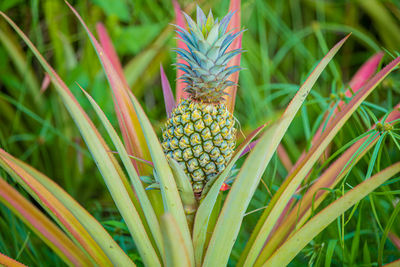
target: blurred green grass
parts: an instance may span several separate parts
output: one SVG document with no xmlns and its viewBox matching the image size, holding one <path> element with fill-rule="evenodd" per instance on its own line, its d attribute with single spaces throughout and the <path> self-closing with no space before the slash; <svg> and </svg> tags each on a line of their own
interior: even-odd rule
<svg viewBox="0 0 400 267">
<path fill-rule="evenodd" d="M 385 51 L 384 64 L 400 53 L 400 2 L 393 0 L 359 0 L 315 1 L 309 0 L 271 1 L 251 0 L 242 2 L 242 26 L 247 29 L 243 36 L 243 47 L 246 51 L 243 55 L 238 94 L 236 101 L 235 115 L 244 134 L 268 120 L 274 120 L 283 110 L 303 80 L 329 48 L 347 33 L 352 32 L 351 37 L 320 78 L 282 142 L 293 162 L 307 149 L 322 114 L 329 109 L 332 102 L 338 101 L 347 83 L 360 65 L 378 51 Z M 120 220 L 97 170 L 73 122 L 52 87 L 40 92 L 44 74 L 31 54 L 4 21 L 0 21 L 0 146 L 50 176 L 103 222 L 108 222 L 107 227 L 121 246 L 140 262 L 135 251 L 134 245 L 125 239 L 123 225 L 116 223 Z M 97 22 L 104 22 L 123 64 L 129 85 L 140 100 L 157 130 L 166 118 L 159 75 L 159 64 L 163 65 L 173 87 L 176 73 L 171 64 L 175 62 L 173 27 L 169 25 L 174 18 L 171 0 L 117 0 L 88 0 L 84 1 L 70 1 L 94 31 Z M 28 35 L 64 80 L 89 114 L 94 114 L 75 83 L 78 83 L 90 93 L 103 109 L 114 125 L 117 126 L 110 90 L 95 53 L 85 33 L 63 1 L 53 0 L 5 0 L 0 3 L 0 10 L 9 15 Z M 399 181 L 384 186 L 360 203 L 354 213 L 347 213 L 321 234 L 292 262 L 291 266 L 377 266 L 381 236 L 399 199 Z M 0 251 L 31 266 L 62 266 L 61 262 L 4 207 L 0 205 Z M 396 72 L 384 81 L 333 141 L 333 152 L 366 131 L 369 126 L 400 102 L 400 73 Z M 340 195 L 344 189 L 355 185 L 365 178 L 369 166 L 377 170 L 399 160 L 398 149 L 391 138 L 386 138 L 380 145 L 379 155 L 374 159 L 372 150 L 355 166 L 343 185 L 333 192 L 328 202 Z M 269 191 L 274 192 L 287 172 L 276 156 L 274 163 L 268 168 L 248 212 L 262 208 L 270 199 Z M 233 267 L 260 213 L 256 211 L 246 216 L 230 263 Z M 198 4 L 205 9 L 211 8 L 219 17 L 227 12 L 229 0 L 215 1 L 202 1 Z M 400 257 L 400 252 L 388 240 L 384 245 L 384 263 Z M 400 236 L 400 222 L 398 217 L 390 230 Z M 194 4 L 190 1 L 178 1 L 184 7 Z M 313 179 L 318 176 L 318 166 L 312 174 Z"/>
</svg>

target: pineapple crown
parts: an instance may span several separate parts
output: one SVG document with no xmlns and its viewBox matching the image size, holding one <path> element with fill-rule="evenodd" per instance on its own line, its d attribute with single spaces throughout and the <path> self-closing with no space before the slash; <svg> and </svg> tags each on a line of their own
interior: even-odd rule
<svg viewBox="0 0 400 267">
<path fill-rule="evenodd" d="M 187 64 L 180 63 L 176 63 L 177 67 L 185 73 L 179 78 L 183 80 L 186 85 L 185 90 L 190 96 L 192 100 L 210 103 L 218 103 L 222 101 L 225 94 L 224 89 L 235 84 L 234 82 L 228 80 L 229 76 L 241 69 L 239 66 L 233 66 L 227 67 L 228 62 L 235 56 L 241 53 L 243 49 L 235 49 L 227 52 L 227 49 L 230 45 L 243 31 L 239 31 L 235 33 L 231 31 L 227 32 L 228 25 L 234 13 L 230 12 L 220 21 L 214 19 L 211 9 L 207 17 L 201 9 L 197 5 L 197 23 L 189 16 L 183 12 L 188 24 L 188 30 L 176 25 L 176 31 L 181 39 L 187 46 L 189 50 L 179 48 L 175 49 L 179 56 L 186 61 Z"/>
</svg>

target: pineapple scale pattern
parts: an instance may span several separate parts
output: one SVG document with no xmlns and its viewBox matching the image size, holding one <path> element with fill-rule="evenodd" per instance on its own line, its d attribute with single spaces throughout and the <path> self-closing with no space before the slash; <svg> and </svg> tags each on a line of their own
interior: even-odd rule
<svg viewBox="0 0 400 267">
<path fill-rule="evenodd" d="M 185 100 L 182 100 L 180 104 L 174 109 L 171 117 L 167 122 L 163 131 L 163 141 L 162 145 L 165 153 L 181 164 L 185 172 L 190 176 L 193 189 L 195 194 L 200 194 L 205 184 L 214 176 L 221 172 L 225 167 L 232 155 L 235 145 L 235 133 L 234 120 L 224 104 L 204 105 L 202 103 Z"/>
</svg>

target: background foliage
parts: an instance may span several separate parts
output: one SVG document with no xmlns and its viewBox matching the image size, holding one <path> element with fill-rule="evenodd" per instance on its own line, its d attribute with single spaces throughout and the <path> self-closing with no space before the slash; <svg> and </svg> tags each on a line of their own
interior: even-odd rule
<svg viewBox="0 0 400 267">
<path fill-rule="evenodd" d="M 243 0 L 242 5 L 242 24 L 247 30 L 243 36 L 243 47 L 246 51 L 242 57 L 243 70 L 240 75 L 235 114 L 244 135 L 261 124 L 280 115 L 304 79 L 319 59 L 340 39 L 349 32 L 353 34 L 320 78 L 283 140 L 290 162 L 295 162 L 303 150 L 308 148 L 321 116 L 332 104 L 343 98 L 344 87 L 361 64 L 378 51 L 384 51 L 383 63 L 387 63 L 400 53 L 400 1 L 354 0 L 323 1 L 301 0 L 279 1 Z M 134 245 L 126 237 L 127 231 L 85 146 L 78 131 L 55 91 L 43 85 L 44 74 L 30 52 L 4 21 L 0 19 L 0 147 L 50 176 L 103 223 L 125 251 L 140 264 Z M 175 69 L 171 65 L 175 60 L 173 30 L 174 11 L 170 0 L 150 1 L 126 0 L 113 1 L 103 0 L 70 1 L 93 31 L 98 20 L 105 24 L 124 66 L 124 70 L 130 86 L 143 105 L 155 128 L 159 129 L 166 117 L 161 88 L 159 65 L 162 64 L 172 85 L 175 78 Z M 63 1 L 54 0 L 32 1 L 7 0 L 0 2 L 0 10 L 9 15 L 24 31 L 66 82 L 90 116 L 95 114 L 75 82 L 88 91 L 100 105 L 115 126 L 117 125 L 109 88 L 96 55 L 83 29 Z M 399 203 L 399 179 L 381 187 L 321 233 L 290 265 L 303 267 L 306 263 L 317 266 L 377 266 L 379 249 L 384 249 L 383 262 L 389 262 L 400 257 L 399 247 L 389 240 L 381 245 L 381 237 L 387 226 L 394 235 L 400 236 L 400 218 L 390 219 Z M 63 266 L 62 262 L 6 208 L 0 204 L 0 251 L 30 266 Z M 335 151 L 359 136 L 400 101 L 400 73 L 394 72 L 373 93 L 335 138 L 330 150 Z M 241 234 L 235 245 L 230 264 L 234 265 L 239 253 L 243 247 L 261 211 L 288 171 L 276 156 L 265 173 L 245 218 Z M 379 154 L 375 157 L 372 150 L 355 166 L 343 184 L 332 191 L 328 203 L 365 178 L 370 167 L 374 172 L 400 160 L 394 137 L 385 139 L 380 145 Z M 206 10 L 212 7 L 214 13 L 221 17 L 227 12 L 229 1 L 202 1 L 198 4 Z M 193 9 L 192 1 L 180 1 L 181 6 L 189 10 Z M 318 173 L 315 167 L 314 176 Z"/>
</svg>

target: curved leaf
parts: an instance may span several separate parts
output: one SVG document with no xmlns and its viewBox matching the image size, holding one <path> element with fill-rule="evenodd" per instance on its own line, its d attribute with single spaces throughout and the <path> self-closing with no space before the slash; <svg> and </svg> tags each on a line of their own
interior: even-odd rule
<svg viewBox="0 0 400 267">
<path fill-rule="evenodd" d="M 339 216 L 382 184 L 394 175 L 400 172 L 400 162 L 395 164 L 394 164 L 371 177 L 347 192 L 341 197 L 332 203 L 316 215 L 308 222 L 291 236 L 269 259 L 263 266 L 285 266 L 317 235 Z"/>
<path fill-rule="evenodd" d="M 200 266 L 203 256 L 207 233 L 212 212 L 218 197 L 221 187 L 225 181 L 237 160 L 243 155 L 243 151 L 247 149 L 251 141 L 265 128 L 267 124 L 264 124 L 256 129 L 249 135 L 246 138 L 237 149 L 236 149 L 232 158 L 228 164 L 225 169 L 217 178 L 214 182 L 202 201 L 196 213 L 195 217 L 195 221 L 193 233 L 193 241 L 195 252 L 195 256 L 196 266 Z M 206 186 L 211 186 L 207 184 Z M 207 188 L 204 189 L 207 191 Z"/>
<path fill-rule="evenodd" d="M 0 155 L 7 157 L 11 163 L 17 166 L 25 171 L 42 185 L 58 199 L 78 220 L 80 224 L 84 227 L 97 243 L 115 266 L 136 266 L 95 218 L 59 186 L 43 174 L 21 161 L 13 157 L 4 151 L 0 151 Z"/>
<path fill-rule="evenodd" d="M 216 225 L 207 250 L 204 261 L 204 266 L 226 265 L 229 257 L 230 252 L 233 246 L 240 228 L 244 214 L 251 199 L 257 187 L 262 174 L 267 166 L 281 140 L 294 117 L 301 106 L 312 87 L 323 70 L 349 36 L 348 35 L 332 48 L 324 58 L 320 62 L 296 94 L 280 119 L 272 129 L 267 130 L 260 139 L 259 143 L 255 147 L 248 157 L 235 180 L 231 189 L 226 199 Z M 261 251 L 264 239 L 260 242 L 257 242 L 250 252 L 251 253 L 248 264 L 250 265 L 254 262 L 259 251 Z M 280 209 L 284 207 L 274 205 L 275 212 L 279 214 Z M 265 237 L 261 234 L 261 238 Z"/>
<path fill-rule="evenodd" d="M 163 238 L 165 246 L 166 264 L 167 267 L 185 267 L 192 266 L 190 258 L 191 257 L 183 239 L 182 234 L 173 216 L 169 213 L 165 213 L 161 218 L 162 222 Z"/>
<path fill-rule="evenodd" d="M 90 260 L 62 231 L 35 206 L 26 199 L 16 190 L 11 186 L 0 176 L 0 201 L 7 207 L 17 216 L 38 236 L 67 264 L 77 266 L 90 265 L 92 264 Z"/>
</svg>

